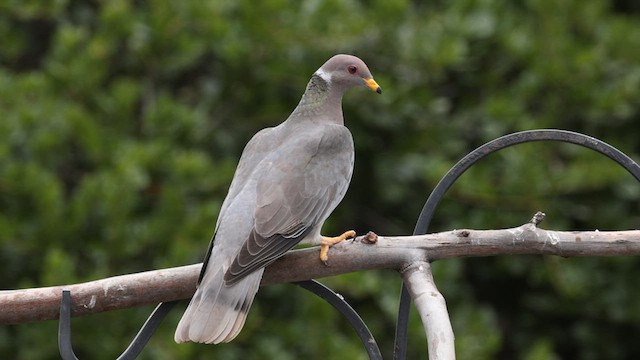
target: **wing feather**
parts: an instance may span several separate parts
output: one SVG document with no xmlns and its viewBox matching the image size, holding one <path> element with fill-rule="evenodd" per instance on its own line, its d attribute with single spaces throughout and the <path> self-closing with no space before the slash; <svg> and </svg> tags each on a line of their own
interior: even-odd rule
<svg viewBox="0 0 640 360">
<path fill-rule="evenodd" d="M 257 186 L 257 200 L 255 214 L 255 226 L 250 236 L 245 242 L 225 275 L 225 283 L 230 286 L 257 269 L 268 265 L 294 246 L 322 224 L 344 196 L 350 180 L 353 168 L 353 144 L 350 132 L 343 126 L 332 125 L 321 127 L 319 132 L 285 145 L 274 156 L 264 160 L 271 164 L 264 174 L 260 174 Z"/>
<path fill-rule="evenodd" d="M 205 256 L 197 284 L 200 285 L 207 269 L 214 245 L 217 231 L 223 218 L 227 215 L 227 210 L 239 194 L 252 179 L 251 173 L 275 147 L 280 140 L 282 134 L 280 130 L 282 125 L 272 128 L 266 128 L 260 131 L 253 136 L 244 148 L 233 178 L 227 195 L 220 210 L 216 224 L 216 232 L 214 232 Z"/>
</svg>

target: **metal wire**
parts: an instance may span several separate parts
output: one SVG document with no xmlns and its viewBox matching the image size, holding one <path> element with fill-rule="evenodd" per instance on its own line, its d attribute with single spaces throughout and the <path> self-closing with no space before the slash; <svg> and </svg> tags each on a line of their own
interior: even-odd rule
<svg viewBox="0 0 640 360">
<path fill-rule="evenodd" d="M 136 358 L 144 348 L 163 320 L 166 316 L 179 301 L 174 301 L 170 302 L 160 303 L 154 310 L 129 346 L 116 360 L 131 360 Z"/>
<path fill-rule="evenodd" d="M 60 314 L 58 334 L 58 345 L 60 354 L 63 360 L 78 360 L 72 348 L 70 319 L 71 315 L 71 298 L 69 290 L 62 290 L 62 296 L 60 310 Z"/>
<path fill-rule="evenodd" d="M 294 283 L 320 297 L 329 303 L 344 316 L 356 332 L 365 348 L 371 360 L 383 360 L 382 355 L 376 342 L 372 334 L 360 316 L 344 299 L 344 298 L 329 288 L 315 280 L 309 280 Z"/>
<path fill-rule="evenodd" d="M 144 348 L 163 320 L 169 312 L 179 301 L 159 303 L 142 327 L 136 336 L 127 348 L 116 360 L 131 360 L 136 358 Z M 73 350 L 71 332 L 71 295 L 69 290 L 63 290 L 62 293 L 58 337 L 59 352 L 63 360 L 78 360 Z"/>
<path fill-rule="evenodd" d="M 465 171 L 482 159 L 489 155 L 508 147 L 524 143 L 542 141 L 549 141 L 569 143 L 582 146 L 598 152 L 608 157 L 620 165 L 640 182 L 640 167 L 635 161 L 619 150 L 605 142 L 587 135 L 570 131 L 551 129 L 541 129 L 519 132 L 507 135 L 486 143 L 468 154 L 452 167 L 436 186 L 428 198 L 418 218 L 413 235 L 419 235 L 426 234 L 436 208 L 446 192 Z M 407 340 L 409 311 L 411 301 L 406 284 L 402 283 L 401 300 L 399 305 L 394 353 L 394 359 L 401 360 L 406 359 Z"/>
<path fill-rule="evenodd" d="M 366 324 L 354 309 L 341 296 L 322 284 L 314 280 L 308 280 L 294 283 L 297 285 L 313 293 L 328 302 L 342 314 L 357 333 L 371 360 L 382 360 L 382 356 L 376 341 Z M 144 348 L 163 320 L 178 301 L 174 301 L 159 304 L 147 320 L 126 350 L 116 360 L 131 360 L 136 358 Z M 73 350 L 72 344 L 70 320 L 71 316 L 71 298 L 69 290 L 63 290 L 61 303 L 58 338 L 59 351 L 63 360 L 79 360 Z"/>
</svg>

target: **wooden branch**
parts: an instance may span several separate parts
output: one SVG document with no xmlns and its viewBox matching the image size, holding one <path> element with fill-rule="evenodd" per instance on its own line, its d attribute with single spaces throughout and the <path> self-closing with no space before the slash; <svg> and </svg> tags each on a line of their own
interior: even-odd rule
<svg viewBox="0 0 640 360">
<path fill-rule="evenodd" d="M 328 267 L 319 261 L 319 247 L 292 251 L 267 268 L 261 284 L 290 282 L 336 275 L 350 272 L 377 269 L 392 269 L 399 271 L 415 261 L 430 261 L 447 258 L 462 257 L 475 257 L 520 254 L 542 254 L 565 256 L 621 256 L 640 255 L 640 230 L 604 232 L 606 231 L 571 232 L 547 231 L 537 228 L 532 222 L 519 227 L 501 230 L 456 230 L 419 236 L 387 237 L 368 235 L 338 244 L 330 250 Z M 0 325 L 54 319 L 58 319 L 62 288 L 70 289 L 72 298 L 72 312 L 74 316 L 189 298 L 193 293 L 201 264 L 119 276 L 80 284 L 18 290 L 0 291 Z"/>
<path fill-rule="evenodd" d="M 455 359 L 455 352 L 454 335 L 444 298 L 437 288 L 432 275 L 431 266 L 429 262 L 421 261 L 417 261 L 401 271 L 406 285 L 420 315 L 426 333 L 430 360 L 451 360 Z"/>
</svg>

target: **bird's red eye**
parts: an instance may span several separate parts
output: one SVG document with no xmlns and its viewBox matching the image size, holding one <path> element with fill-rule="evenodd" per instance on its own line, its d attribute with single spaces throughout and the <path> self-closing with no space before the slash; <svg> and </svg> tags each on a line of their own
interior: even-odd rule
<svg viewBox="0 0 640 360">
<path fill-rule="evenodd" d="M 348 72 L 351 74 L 356 74 L 358 70 L 356 66 L 352 65 L 348 66 Z"/>
</svg>

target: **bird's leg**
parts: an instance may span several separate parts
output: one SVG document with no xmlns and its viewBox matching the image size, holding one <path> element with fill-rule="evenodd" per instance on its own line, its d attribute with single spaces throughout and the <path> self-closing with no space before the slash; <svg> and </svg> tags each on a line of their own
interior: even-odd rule
<svg viewBox="0 0 640 360">
<path fill-rule="evenodd" d="M 320 259 L 322 262 L 326 264 L 328 259 L 328 252 L 330 247 L 346 239 L 355 237 L 357 232 L 350 230 L 345 232 L 341 235 L 336 237 L 328 237 L 322 236 L 321 244 Z"/>
</svg>

